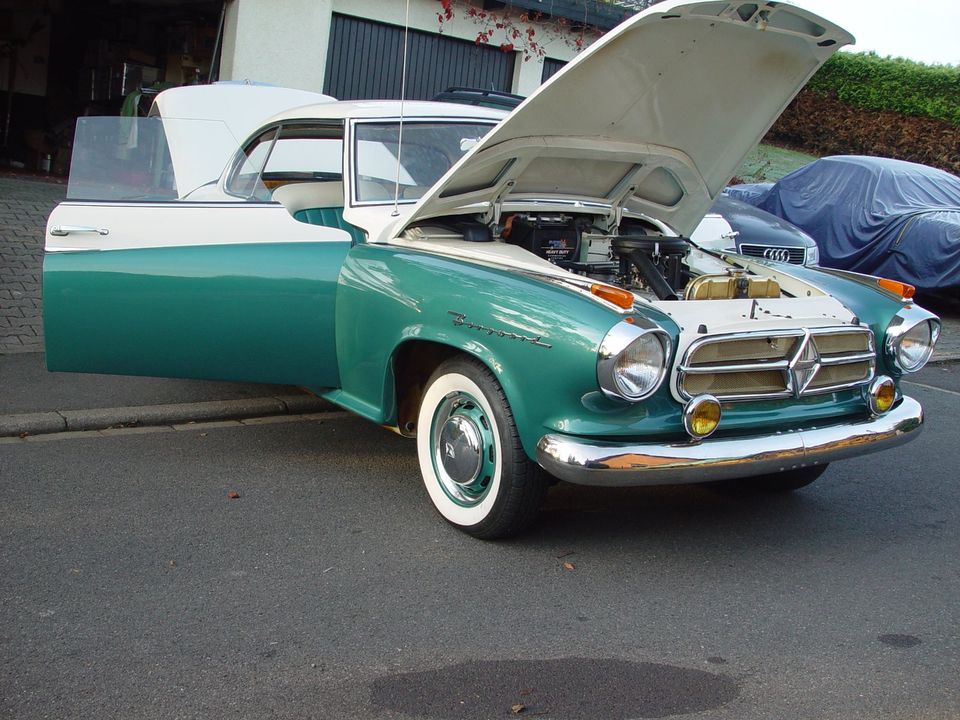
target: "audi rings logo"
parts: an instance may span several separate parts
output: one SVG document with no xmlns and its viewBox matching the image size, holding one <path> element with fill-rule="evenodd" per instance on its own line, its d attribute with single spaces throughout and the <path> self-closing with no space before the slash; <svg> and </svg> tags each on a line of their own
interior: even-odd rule
<svg viewBox="0 0 960 720">
<path fill-rule="evenodd" d="M 790 258 L 790 253 L 788 249 L 784 248 L 766 248 L 763 253 L 763 257 L 766 259 L 778 262 L 788 262 Z"/>
</svg>

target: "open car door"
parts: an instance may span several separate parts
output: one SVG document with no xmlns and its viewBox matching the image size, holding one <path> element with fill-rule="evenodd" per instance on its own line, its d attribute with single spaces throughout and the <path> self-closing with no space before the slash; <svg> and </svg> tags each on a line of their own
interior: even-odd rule
<svg viewBox="0 0 960 720">
<path fill-rule="evenodd" d="M 220 122 L 151 118 L 83 118 L 79 119 L 67 201 L 58 206 L 48 219 L 44 265 L 44 314 L 47 363 L 49 370 L 251 381 L 333 387 L 338 384 L 333 325 L 337 281 L 342 263 L 354 240 L 345 230 L 299 221 L 284 205 L 274 202 L 259 178 L 278 134 L 250 147 L 254 157 L 238 155 L 229 183 L 217 182 L 224 160 L 238 144 Z M 189 142 L 194 151 L 171 153 L 168 141 Z M 218 167 L 204 167 L 204 158 L 214 158 Z"/>
</svg>

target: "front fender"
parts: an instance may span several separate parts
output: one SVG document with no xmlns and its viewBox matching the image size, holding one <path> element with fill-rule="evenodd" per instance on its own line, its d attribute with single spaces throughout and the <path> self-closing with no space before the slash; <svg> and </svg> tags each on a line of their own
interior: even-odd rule
<svg viewBox="0 0 960 720">
<path fill-rule="evenodd" d="M 416 339 L 450 346 L 478 359 L 494 373 L 508 398 L 526 452 L 534 458 L 536 444 L 545 431 L 570 431 L 581 422 L 586 410 L 610 404 L 623 409 L 623 404 L 613 403 L 600 394 L 596 377 L 596 351 L 603 337 L 621 318 L 620 314 L 571 290 L 507 270 L 393 246 L 359 245 L 352 249 L 340 274 L 336 313 L 336 341 L 342 387 L 335 400 L 379 423 L 394 423 L 396 414 L 391 359 L 402 344 Z"/>
</svg>

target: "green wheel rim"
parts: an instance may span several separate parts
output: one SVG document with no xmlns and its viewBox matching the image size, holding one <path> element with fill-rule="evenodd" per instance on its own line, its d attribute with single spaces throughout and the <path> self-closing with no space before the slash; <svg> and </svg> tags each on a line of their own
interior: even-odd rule
<svg viewBox="0 0 960 720">
<path fill-rule="evenodd" d="M 458 390 L 445 396 L 434 413 L 430 433 L 430 449 L 435 475 L 443 491 L 451 501 L 462 507 L 473 507 L 482 502 L 490 492 L 496 468 L 496 442 L 494 424 L 477 400 L 467 393 Z"/>
</svg>

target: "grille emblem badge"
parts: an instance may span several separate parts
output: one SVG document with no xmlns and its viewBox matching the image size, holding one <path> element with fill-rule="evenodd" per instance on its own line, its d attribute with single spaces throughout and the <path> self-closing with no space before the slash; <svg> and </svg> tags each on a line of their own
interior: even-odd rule
<svg viewBox="0 0 960 720">
<path fill-rule="evenodd" d="M 766 259 L 778 262 L 788 262 L 790 258 L 790 253 L 788 249 L 784 248 L 766 248 L 763 253 L 763 257 Z"/>
<path fill-rule="evenodd" d="M 789 370 L 795 397 L 799 397 L 813 379 L 821 367 L 820 356 L 814 343 L 808 333 L 801 340 L 802 345 L 799 351 L 791 363 Z"/>
</svg>

